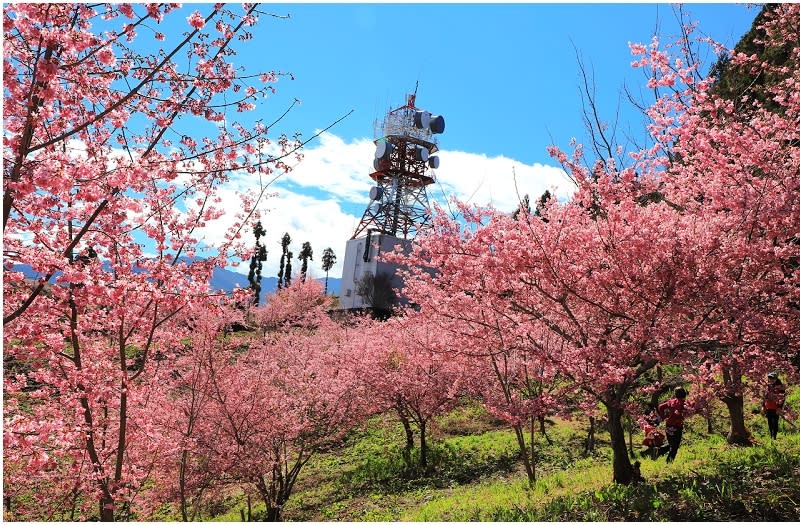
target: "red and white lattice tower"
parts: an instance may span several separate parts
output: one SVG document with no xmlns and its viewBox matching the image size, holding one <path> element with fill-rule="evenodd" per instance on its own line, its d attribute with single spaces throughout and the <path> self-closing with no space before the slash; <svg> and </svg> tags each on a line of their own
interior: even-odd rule
<svg viewBox="0 0 800 525">
<path fill-rule="evenodd" d="M 395 276 L 396 267 L 376 260 L 377 255 L 399 245 L 408 250 L 415 235 L 429 224 L 431 219 L 426 187 L 435 182 L 435 169 L 439 167 L 438 145 L 435 135 L 443 133 L 445 126 L 444 118 L 416 107 L 416 93 L 408 96 L 405 105 L 389 111 L 380 125 L 376 127 L 374 170 L 369 176 L 376 183 L 369 193 L 370 201 L 346 248 L 341 287 L 340 306 L 345 309 L 370 307 L 369 300 L 358 292 L 365 275 L 386 274 L 396 286 L 401 284 Z"/>
</svg>

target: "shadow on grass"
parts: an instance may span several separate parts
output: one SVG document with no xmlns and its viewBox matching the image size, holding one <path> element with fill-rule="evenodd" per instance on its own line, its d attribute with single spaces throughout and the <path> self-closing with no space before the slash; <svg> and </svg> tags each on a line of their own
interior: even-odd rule
<svg viewBox="0 0 800 525">
<path fill-rule="evenodd" d="M 517 451 L 513 449 L 489 451 L 457 447 L 446 442 L 430 444 L 428 451 L 428 468 L 421 467 L 418 447 L 412 450 L 410 462 L 405 461 L 400 447 L 390 447 L 381 454 L 368 456 L 354 469 L 343 476 L 342 482 L 351 490 L 362 492 L 380 491 L 386 493 L 399 493 L 424 487 L 443 488 L 473 482 L 483 477 L 500 472 L 510 473 L 515 469 L 518 458 Z"/>
<path fill-rule="evenodd" d="M 772 446 L 766 446 L 719 460 L 711 474 L 688 473 L 630 486 L 611 484 L 599 490 L 554 499 L 535 509 L 514 508 L 497 510 L 486 519 L 494 521 L 769 521 L 795 521 L 800 514 L 800 458 L 795 451 L 781 451 Z"/>
</svg>

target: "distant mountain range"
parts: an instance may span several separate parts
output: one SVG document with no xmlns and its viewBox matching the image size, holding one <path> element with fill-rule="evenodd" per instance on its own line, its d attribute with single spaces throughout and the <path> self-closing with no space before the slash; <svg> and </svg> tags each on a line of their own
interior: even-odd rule
<svg viewBox="0 0 800 525">
<path fill-rule="evenodd" d="M 213 290 L 233 291 L 237 286 L 241 288 L 248 288 L 249 284 L 247 276 L 236 272 L 224 269 L 216 268 L 213 272 L 211 282 L 211 286 Z M 264 304 L 266 296 L 273 293 L 277 290 L 278 277 L 266 277 L 262 276 L 261 285 L 261 304 Z M 28 265 L 14 265 L 14 271 L 20 271 L 24 274 L 26 278 L 33 279 L 42 277 Z M 328 277 L 328 295 L 338 295 L 340 288 L 341 278 Z M 324 286 L 324 277 L 317 280 Z M 57 275 L 50 279 L 54 281 Z"/>
<path fill-rule="evenodd" d="M 224 269 L 216 268 L 212 274 L 211 285 L 214 290 L 232 291 L 237 285 L 241 288 L 246 288 L 250 286 L 246 275 Z M 277 290 L 278 277 L 266 277 L 262 275 L 261 284 L 261 304 L 263 304 L 266 296 L 273 293 Z M 340 288 L 341 278 L 328 277 L 328 295 L 338 295 Z M 324 287 L 325 277 L 317 279 Z M 300 278 L 296 274 L 293 279 Z"/>
</svg>

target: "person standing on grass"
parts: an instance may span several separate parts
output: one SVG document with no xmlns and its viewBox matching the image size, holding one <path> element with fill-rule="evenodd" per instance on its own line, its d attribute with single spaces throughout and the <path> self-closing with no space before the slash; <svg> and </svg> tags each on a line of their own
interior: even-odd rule
<svg viewBox="0 0 800 525">
<path fill-rule="evenodd" d="M 663 446 L 660 451 L 659 455 L 668 452 L 667 463 L 674 461 L 679 447 L 681 443 L 684 420 L 686 416 L 685 400 L 688 394 L 686 390 L 682 387 L 677 387 L 674 391 L 674 397 L 658 405 L 657 410 L 659 415 L 665 423 L 666 429 L 666 436 L 668 444 Z"/>
<path fill-rule="evenodd" d="M 767 387 L 765 391 L 763 406 L 764 412 L 767 419 L 770 436 L 774 440 L 777 436 L 779 425 L 779 419 L 783 410 L 785 399 L 785 387 L 779 378 L 777 372 L 770 372 L 767 376 Z"/>
</svg>

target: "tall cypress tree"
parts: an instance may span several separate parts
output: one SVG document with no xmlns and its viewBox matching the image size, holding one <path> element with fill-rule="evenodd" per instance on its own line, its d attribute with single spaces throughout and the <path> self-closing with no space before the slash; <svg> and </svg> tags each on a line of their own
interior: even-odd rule
<svg viewBox="0 0 800 525">
<path fill-rule="evenodd" d="M 298 256 L 298 259 L 302 261 L 301 270 L 301 281 L 305 282 L 308 266 L 308 261 L 309 259 L 313 260 L 313 251 L 311 247 L 310 242 L 307 241 L 303 243 L 301 251 Z"/>
<path fill-rule="evenodd" d="M 260 301 L 262 264 L 267 258 L 267 252 L 266 247 L 260 244 L 260 238 L 265 236 L 265 230 L 259 220 L 254 227 L 253 231 L 256 239 L 255 249 L 250 262 L 250 271 L 248 275 L 248 279 L 250 286 L 254 293 L 253 304 L 258 307 Z"/>
<path fill-rule="evenodd" d="M 285 270 L 284 279 L 284 285 L 287 289 L 291 284 L 291 275 L 292 273 L 291 260 L 293 256 L 293 252 L 289 251 L 287 253 Z"/>
<path fill-rule="evenodd" d="M 325 281 L 325 285 L 324 294 L 327 295 L 328 279 L 328 273 L 334 265 L 336 261 L 336 256 L 331 248 L 329 247 L 324 250 L 322 258 L 322 268 L 326 275 Z"/>
<path fill-rule="evenodd" d="M 291 258 L 291 255 L 288 249 L 291 239 L 287 231 L 283 236 L 281 240 L 282 252 L 279 269 L 277 286 L 279 290 L 283 287 L 289 285 L 290 277 L 285 280 L 285 274 L 291 275 L 291 264 L 289 261 L 287 270 L 287 253 Z"/>
</svg>

